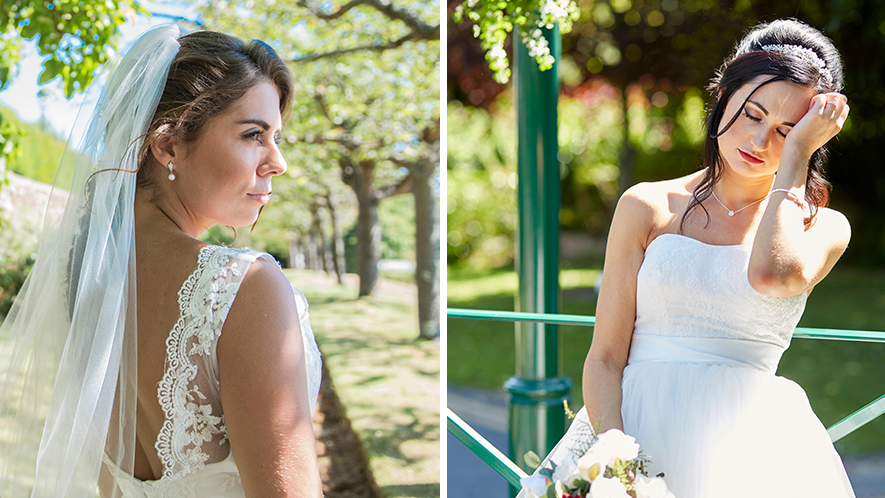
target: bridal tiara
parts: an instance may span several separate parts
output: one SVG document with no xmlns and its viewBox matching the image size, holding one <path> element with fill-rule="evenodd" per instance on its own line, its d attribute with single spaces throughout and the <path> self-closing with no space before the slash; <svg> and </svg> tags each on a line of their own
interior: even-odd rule
<svg viewBox="0 0 885 498">
<path fill-rule="evenodd" d="M 814 65 L 829 83 L 833 81 L 833 77 L 831 72 L 826 66 L 826 62 L 813 50 L 809 48 L 797 45 L 784 44 L 761 45 L 761 49 L 765 51 L 774 51 L 801 57 Z"/>
</svg>

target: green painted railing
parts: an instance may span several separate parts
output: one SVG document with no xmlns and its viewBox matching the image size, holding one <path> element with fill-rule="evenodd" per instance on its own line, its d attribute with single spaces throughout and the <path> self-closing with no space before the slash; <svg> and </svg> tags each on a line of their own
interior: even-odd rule
<svg viewBox="0 0 885 498">
<path fill-rule="evenodd" d="M 469 449 L 503 477 L 514 487 L 520 488 L 519 479 L 528 475 L 527 474 L 472 428 L 447 407 L 447 429 Z"/>
<path fill-rule="evenodd" d="M 448 431 L 457 437 L 473 452 L 515 487 L 519 487 L 519 478 L 525 475 L 523 471 L 452 412 L 448 409 Z M 447 318 L 475 319 L 480 320 L 544 323 L 583 326 L 595 326 L 595 317 L 582 315 L 553 314 L 479 310 L 448 308 Z M 885 413 L 885 394 L 827 429 L 830 438 L 834 443 Z M 885 343 L 885 332 L 879 331 L 803 328 L 795 328 L 793 338 L 856 341 Z"/>
</svg>

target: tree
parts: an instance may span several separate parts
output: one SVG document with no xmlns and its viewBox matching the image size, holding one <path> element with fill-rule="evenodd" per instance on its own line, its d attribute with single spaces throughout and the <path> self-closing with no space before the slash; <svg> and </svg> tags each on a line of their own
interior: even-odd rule
<svg viewBox="0 0 885 498">
<path fill-rule="evenodd" d="M 285 136 L 300 162 L 320 165 L 337 164 L 341 180 L 353 190 L 358 202 L 358 271 L 360 279 L 359 296 L 371 295 L 377 282 L 381 235 L 377 212 L 378 204 L 388 197 L 414 192 L 415 183 L 419 181 L 432 188 L 438 175 L 438 132 L 435 144 L 423 140 L 439 123 L 439 42 L 438 4 L 428 1 L 398 5 L 388 0 L 352 0 L 346 3 L 297 0 L 260 4 L 237 0 L 220 9 L 211 3 L 203 6 L 202 12 L 208 26 L 229 30 L 244 37 L 265 39 L 290 63 L 296 76 L 296 105 Z M 417 253 L 432 254 L 439 240 L 422 230 Z M 416 199 L 416 213 L 434 212 L 437 197 L 419 195 Z M 416 275 L 416 280 L 438 280 L 436 266 L 421 265 L 425 275 Z M 425 164 L 429 163 L 436 169 L 429 177 L 401 164 Z M 438 295 L 419 286 L 419 303 L 436 300 Z M 432 333 L 421 328 L 423 337 L 438 332 L 438 308 L 435 316 L 420 321 L 437 323 Z M 419 309 L 434 309 L 420 304 Z"/>
<path fill-rule="evenodd" d="M 0 13 L 0 92 L 10 83 L 15 75 L 15 69 L 21 59 L 22 39 L 36 39 L 39 56 L 51 56 L 44 62 L 38 83 L 43 84 L 60 75 L 64 86 L 65 95 L 70 98 L 75 91 L 83 91 L 92 80 L 95 70 L 109 59 L 115 50 L 119 36 L 117 27 L 125 22 L 126 16 L 138 12 L 147 13 L 136 2 L 131 6 L 118 0 L 85 0 L 78 2 L 59 2 L 47 3 L 42 0 L 11 0 L 4 3 Z M 5 181 L 5 162 L 14 155 L 20 130 L 0 116 L 0 185 Z"/>
</svg>

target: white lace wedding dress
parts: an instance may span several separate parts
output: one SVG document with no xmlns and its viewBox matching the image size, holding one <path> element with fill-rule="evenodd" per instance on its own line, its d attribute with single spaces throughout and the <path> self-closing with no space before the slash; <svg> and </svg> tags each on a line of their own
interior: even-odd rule
<svg viewBox="0 0 885 498">
<path fill-rule="evenodd" d="M 244 492 L 226 435 L 220 393 L 216 347 L 226 317 L 249 266 L 260 257 L 274 261 L 269 255 L 252 250 L 206 246 L 200 250 L 197 267 L 184 283 L 178 297 L 180 316 L 166 341 L 167 353 L 165 372 L 158 389 L 159 401 L 166 417 L 155 446 L 163 465 L 163 476 L 157 481 L 141 481 L 123 472 L 105 457 L 105 467 L 116 477 L 125 498 L 169 498 L 176 497 L 223 498 L 244 497 Z M 318 397 L 321 374 L 321 358 L 309 322 L 307 300 L 301 291 L 293 287 L 304 344 L 311 412 Z"/>
<path fill-rule="evenodd" d="M 638 277 L 635 327 L 622 383 L 622 414 L 625 434 L 633 435 L 651 461 L 649 476 L 665 472 L 665 480 L 676 498 L 783 498 L 787 497 L 820 498 L 855 497 L 839 456 L 799 385 L 774 374 L 804 309 L 807 294 L 786 298 L 770 298 L 752 290 L 746 278 L 751 245 L 713 246 L 678 234 L 663 234 L 649 244 Z M 541 466 L 582 455 L 594 435 L 583 407 L 567 432 Z"/>
</svg>

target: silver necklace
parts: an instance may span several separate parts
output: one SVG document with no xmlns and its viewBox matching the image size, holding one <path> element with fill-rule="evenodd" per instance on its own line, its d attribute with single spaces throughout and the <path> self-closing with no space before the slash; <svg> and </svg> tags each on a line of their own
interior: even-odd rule
<svg viewBox="0 0 885 498">
<path fill-rule="evenodd" d="M 728 216 L 732 217 L 736 214 L 768 198 L 770 194 L 767 195 L 762 198 L 747 205 L 739 209 L 735 210 L 730 209 L 716 196 L 715 192 L 711 188 L 711 192 L 714 198 L 720 205 L 728 211 Z"/>
</svg>

